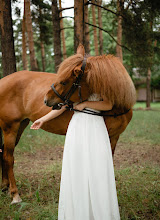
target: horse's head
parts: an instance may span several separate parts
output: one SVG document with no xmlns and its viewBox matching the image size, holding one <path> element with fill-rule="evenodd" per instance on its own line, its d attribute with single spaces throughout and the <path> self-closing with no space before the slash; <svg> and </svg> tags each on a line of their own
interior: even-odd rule
<svg viewBox="0 0 160 220">
<path fill-rule="evenodd" d="M 72 102 L 79 102 L 87 99 L 90 93 L 88 85 L 86 82 L 86 77 L 88 66 L 85 57 L 84 59 L 85 50 L 84 52 L 84 47 L 80 44 L 77 50 L 77 54 L 70 57 L 63 61 L 60 66 L 58 70 L 56 79 L 54 83 L 55 84 L 52 84 L 51 88 L 47 93 L 44 99 L 45 104 L 48 106 L 52 106 L 57 107 L 58 102 L 59 103 L 67 103 L 67 105 L 69 101 Z"/>
</svg>

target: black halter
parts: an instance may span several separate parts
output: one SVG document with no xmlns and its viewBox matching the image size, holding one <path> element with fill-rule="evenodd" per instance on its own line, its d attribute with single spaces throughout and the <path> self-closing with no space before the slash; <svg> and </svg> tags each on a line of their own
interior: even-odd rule
<svg viewBox="0 0 160 220">
<path fill-rule="evenodd" d="M 60 95 L 56 89 L 55 90 L 54 83 L 51 85 L 51 87 L 54 92 L 64 103 L 60 103 L 59 102 L 58 107 L 61 108 L 61 106 L 66 105 L 67 103 L 67 105 L 71 103 L 70 98 L 76 90 L 78 87 L 78 95 L 80 99 L 80 102 L 84 101 L 82 100 L 81 91 L 81 87 L 80 82 L 83 76 L 85 70 L 86 64 L 86 60 L 88 59 L 84 58 L 82 64 L 81 68 L 82 72 L 77 76 L 79 77 L 76 77 L 76 81 L 73 83 L 70 89 L 64 96 Z M 53 108 L 54 110 L 54 107 Z"/>
</svg>

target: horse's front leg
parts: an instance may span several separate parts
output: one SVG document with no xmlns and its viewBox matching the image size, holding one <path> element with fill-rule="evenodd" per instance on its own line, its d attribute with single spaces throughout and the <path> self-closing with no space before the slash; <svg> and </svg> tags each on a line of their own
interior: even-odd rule
<svg viewBox="0 0 160 220">
<path fill-rule="evenodd" d="M 18 190 L 16 184 L 13 170 L 14 160 L 14 156 L 13 156 L 15 145 L 17 134 L 20 124 L 21 123 L 13 123 L 10 127 L 6 126 L 3 130 L 4 140 L 3 159 L 3 171 L 7 173 L 4 174 L 4 177 L 9 177 L 5 179 L 7 180 L 8 179 L 9 183 L 10 193 L 13 198 L 13 200 L 11 204 L 17 203 L 22 201 L 18 193 Z"/>
<path fill-rule="evenodd" d="M 8 190 L 9 184 L 8 174 L 6 168 L 5 169 L 5 164 L 3 158 L 4 145 L 3 144 L 2 151 L 3 149 L 2 154 L 2 187 L 1 185 L 2 189 L 3 192 Z"/>
</svg>

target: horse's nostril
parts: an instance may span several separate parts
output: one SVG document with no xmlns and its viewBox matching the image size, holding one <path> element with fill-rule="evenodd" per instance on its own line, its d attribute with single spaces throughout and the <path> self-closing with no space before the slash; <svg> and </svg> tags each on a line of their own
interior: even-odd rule
<svg viewBox="0 0 160 220">
<path fill-rule="evenodd" d="M 44 99 L 44 104 L 47 105 L 47 101 L 48 100 Z"/>
</svg>

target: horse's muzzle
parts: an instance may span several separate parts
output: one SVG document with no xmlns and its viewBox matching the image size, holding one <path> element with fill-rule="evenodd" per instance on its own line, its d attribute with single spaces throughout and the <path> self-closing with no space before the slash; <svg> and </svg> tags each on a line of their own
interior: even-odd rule
<svg viewBox="0 0 160 220">
<path fill-rule="evenodd" d="M 49 107 L 52 107 L 52 109 L 60 109 L 62 107 L 58 105 L 60 104 L 48 101 L 45 97 L 44 99 L 44 104 Z"/>
<path fill-rule="evenodd" d="M 51 107 L 56 103 L 50 102 L 52 101 L 47 100 L 46 96 L 44 99 L 44 104 L 49 107 Z"/>
</svg>

